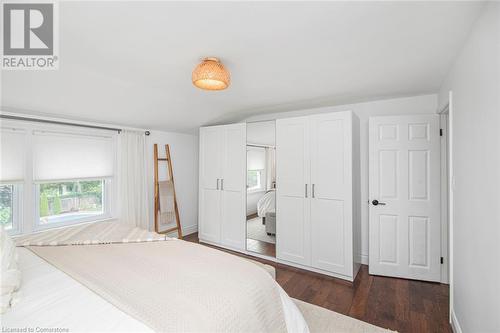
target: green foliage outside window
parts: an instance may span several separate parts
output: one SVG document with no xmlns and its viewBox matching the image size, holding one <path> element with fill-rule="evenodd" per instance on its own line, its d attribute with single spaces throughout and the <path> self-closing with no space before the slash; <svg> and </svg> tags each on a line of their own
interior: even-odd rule
<svg viewBox="0 0 500 333">
<path fill-rule="evenodd" d="M 83 212 L 97 212 L 102 210 L 103 186 L 103 181 L 99 180 L 92 180 L 88 181 L 77 181 L 69 182 L 47 183 L 40 184 L 40 217 L 52 216 L 66 213 Z"/>
<path fill-rule="evenodd" d="M 5 227 L 10 227 L 12 223 L 12 217 L 13 209 L 12 205 L 13 203 L 13 185 L 0 185 L 0 223 Z"/>
<path fill-rule="evenodd" d="M 53 210 L 53 214 L 56 215 L 60 214 L 62 210 L 61 202 L 61 198 L 58 196 L 57 195 L 54 199 Z"/>
<path fill-rule="evenodd" d="M 45 216 L 49 215 L 49 206 L 47 193 L 43 192 L 40 196 L 40 216 L 44 217 Z"/>
<path fill-rule="evenodd" d="M 11 223 L 12 219 L 12 211 L 10 207 L 0 207 L 0 223 L 5 226 L 9 225 Z"/>
</svg>

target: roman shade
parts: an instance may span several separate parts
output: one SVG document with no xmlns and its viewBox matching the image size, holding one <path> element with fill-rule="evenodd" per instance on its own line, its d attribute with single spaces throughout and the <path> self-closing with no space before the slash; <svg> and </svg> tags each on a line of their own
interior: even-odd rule
<svg viewBox="0 0 500 333">
<path fill-rule="evenodd" d="M 266 156 L 265 149 L 263 148 L 251 147 L 253 148 L 248 148 L 247 155 L 247 170 L 264 170 L 265 168 L 266 160 Z"/>
<path fill-rule="evenodd" d="M 114 164 L 114 151 L 113 147 L 114 143 L 113 137 L 104 135 L 100 136 L 74 134 L 54 132 L 33 131 L 33 155 L 34 177 L 35 181 L 67 180 L 72 179 L 107 178 L 113 176 Z"/>
<path fill-rule="evenodd" d="M 20 181 L 24 179 L 25 167 L 26 143 L 26 132 L 22 130 L 2 128 L 0 131 L 0 154 L 1 159 L 0 168 L 0 181 L 4 183 L 10 183 Z"/>
</svg>

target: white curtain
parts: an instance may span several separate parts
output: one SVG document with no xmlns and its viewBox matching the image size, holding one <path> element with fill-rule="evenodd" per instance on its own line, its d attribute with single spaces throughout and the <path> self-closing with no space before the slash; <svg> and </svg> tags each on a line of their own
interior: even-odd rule
<svg viewBox="0 0 500 333">
<path fill-rule="evenodd" d="M 146 140 L 143 132 L 126 131 L 122 131 L 119 137 L 119 156 L 118 179 L 119 202 L 120 212 L 120 221 L 143 229 L 149 229 L 149 208 L 147 174 L 147 161 Z"/>
<path fill-rule="evenodd" d="M 275 183 L 276 179 L 275 158 L 275 150 L 273 147 L 269 147 L 267 148 L 266 149 L 266 190 L 269 190 L 273 188 L 273 183 Z"/>
</svg>

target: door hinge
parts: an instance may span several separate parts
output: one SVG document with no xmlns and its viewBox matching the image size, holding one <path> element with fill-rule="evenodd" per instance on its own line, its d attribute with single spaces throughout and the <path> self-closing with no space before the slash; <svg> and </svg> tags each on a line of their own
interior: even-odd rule
<svg viewBox="0 0 500 333">
<path fill-rule="evenodd" d="M 440 129 L 439 134 L 440 132 L 440 136 L 443 136 L 443 129 Z"/>
<path fill-rule="evenodd" d="M 442 257 L 440 257 L 440 263 L 443 264 L 444 264 L 444 258 Z"/>
</svg>

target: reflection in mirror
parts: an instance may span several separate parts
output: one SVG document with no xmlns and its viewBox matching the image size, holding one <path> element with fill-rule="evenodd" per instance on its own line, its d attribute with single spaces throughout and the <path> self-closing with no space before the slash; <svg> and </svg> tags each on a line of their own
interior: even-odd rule
<svg viewBox="0 0 500 333">
<path fill-rule="evenodd" d="M 275 189 L 276 185 L 275 154 L 275 121 L 264 121 L 260 122 L 247 123 L 247 224 L 246 233 L 247 250 L 253 252 L 266 256 L 275 257 L 276 231 Z"/>
</svg>

